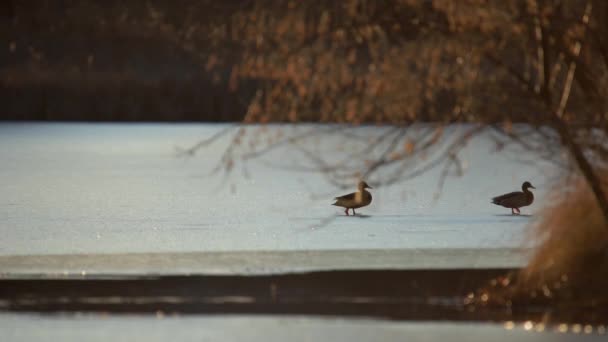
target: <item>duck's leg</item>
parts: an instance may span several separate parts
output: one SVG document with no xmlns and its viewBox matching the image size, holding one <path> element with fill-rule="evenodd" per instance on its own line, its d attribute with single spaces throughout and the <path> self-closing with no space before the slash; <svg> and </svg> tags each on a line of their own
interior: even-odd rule
<svg viewBox="0 0 608 342">
<path fill-rule="evenodd" d="M 345 211 L 346 216 L 349 216 L 349 211 L 348 213 L 349 208 L 346 208 Z"/>
<path fill-rule="evenodd" d="M 356 213 L 354 208 L 352 208 L 353 216 L 356 216 Z"/>
<path fill-rule="evenodd" d="M 516 215 L 515 214 L 514 208 L 511 208 L 512 212 L 512 215 Z"/>
<path fill-rule="evenodd" d="M 519 209 L 520 208 L 515 208 L 516 212 L 517 210 L 517 215 L 520 215 L 521 213 Z"/>
</svg>

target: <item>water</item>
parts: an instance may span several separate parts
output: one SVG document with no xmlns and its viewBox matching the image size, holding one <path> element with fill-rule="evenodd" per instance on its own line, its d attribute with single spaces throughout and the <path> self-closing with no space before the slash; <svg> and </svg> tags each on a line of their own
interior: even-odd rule
<svg viewBox="0 0 608 342">
<path fill-rule="evenodd" d="M 440 170 L 430 171 L 419 177 L 392 186 L 372 189 L 374 199 L 371 206 L 357 210 L 363 217 L 345 217 L 340 209 L 331 205 L 332 198 L 346 192 L 330 185 L 321 174 L 289 171 L 269 165 L 305 164 L 307 160 L 288 147 L 277 149 L 263 158 L 250 160 L 246 176 L 239 167 L 224 183 L 222 175 L 208 176 L 209 172 L 218 163 L 230 140 L 227 136 L 189 158 L 176 157 L 175 146 L 187 147 L 224 129 L 226 125 L 112 124 L 66 124 L 8 123 L 0 125 L 0 187 L 2 194 L 0 201 L 0 255 L 26 255 L 215 252 L 247 251 L 410 250 L 508 250 L 526 245 L 526 228 L 542 206 L 556 168 L 548 163 L 531 163 L 518 161 L 530 157 L 517 152 L 494 153 L 494 146 L 486 135 L 472 140 L 461 155 L 468 166 L 462 177 L 449 177 L 440 198 L 435 197 Z M 518 189 L 525 179 L 537 187 L 535 204 L 521 210 L 533 216 L 511 216 L 509 210 L 489 204 L 491 196 Z M 306 143 L 330 147 L 337 143 L 336 136 L 323 139 L 313 139 Z M 359 129 L 358 134 L 376 134 L 387 128 L 368 127 Z M 289 127 L 270 126 L 268 135 L 280 128 L 289 132 Z M 324 128 L 310 125 L 305 129 Z"/>
<path fill-rule="evenodd" d="M 316 341 L 320 340 L 343 341 L 402 341 L 406 340 L 427 341 L 511 341 L 515 339 L 519 341 L 605 341 L 606 336 L 601 335 L 596 327 L 589 333 L 579 326 L 579 331 L 575 333 L 568 331 L 564 333 L 553 327 L 545 327 L 542 334 L 534 324 L 530 330 L 527 325 L 477 324 L 449 323 L 392 322 L 362 319 L 340 319 L 304 317 L 243 316 L 239 315 L 214 317 L 206 316 L 172 317 L 159 313 L 156 317 L 144 316 L 132 316 L 124 317 L 91 315 L 85 316 L 50 316 L 0 314 L 0 327 L 5 338 L 12 341 L 47 341 L 51 340 L 68 341 L 106 341 L 110 338 L 114 341 L 164 341 L 168 340 L 191 341 Z"/>
</svg>

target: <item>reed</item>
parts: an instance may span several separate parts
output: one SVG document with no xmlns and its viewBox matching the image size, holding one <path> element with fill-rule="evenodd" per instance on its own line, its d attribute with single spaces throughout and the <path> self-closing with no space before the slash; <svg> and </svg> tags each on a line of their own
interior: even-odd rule
<svg viewBox="0 0 608 342">
<path fill-rule="evenodd" d="M 589 294 L 608 286 L 608 232 L 605 219 L 587 183 L 581 179 L 573 181 L 570 186 L 563 187 L 551 195 L 548 202 L 552 203 L 542 211 L 540 220 L 530 228 L 530 238 L 537 240 L 537 246 L 527 266 L 520 272 L 517 283 L 521 290 L 529 290 L 541 288 L 552 289 L 566 287 L 578 295 Z M 604 191 L 608 190 L 608 171 L 604 170 L 600 173 L 603 180 Z"/>
</svg>

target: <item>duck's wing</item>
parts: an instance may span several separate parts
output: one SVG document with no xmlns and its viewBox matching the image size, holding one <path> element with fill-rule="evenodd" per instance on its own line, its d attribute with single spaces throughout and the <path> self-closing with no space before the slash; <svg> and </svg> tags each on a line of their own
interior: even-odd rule
<svg viewBox="0 0 608 342">
<path fill-rule="evenodd" d="M 349 193 L 351 194 L 342 195 L 344 196 L 335 197 L 335 200 L 339 200 L 337 201 L 344 200 L 354 200 L 356 196 L 356 193 Z"/>
<path fill-rule="evenodd" d="M 520 196 L 524 196 L 526 195 L 522 192 L 516 191 L 517 192 L 513 192 L 505 194 L 492 198 L 492 203 L 497 204 L 502 204 L 506 201 L 508 201 L 519 198 Z"/>
</svg>

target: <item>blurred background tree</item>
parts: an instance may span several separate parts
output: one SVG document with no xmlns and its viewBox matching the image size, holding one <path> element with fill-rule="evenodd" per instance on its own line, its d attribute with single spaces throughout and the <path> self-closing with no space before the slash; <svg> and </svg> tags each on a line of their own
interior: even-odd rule
<svg viewBox="0 0 608 342">
<path fill-rule="evenodd" d="M 603 166 L 607 155 L 605 140 L 607 119 L 606 104 L 608 54 L 606 45 L 608 4 L 602 1 L 535 0 L 509 1 L 383 1 L 352 0 L 335 3 L 320 1 L 258 1 L 249 2 L 232 13 L 229 19 L 209 30 L 207 38 L 215 46 L 230 46 L 228 50 L 219 49 L 208 54 L 207 69 L 232 70 L 228 76 L 230 89 L 237 90 L 240 82 L 254 80 L 257 88 L 244 117 L 245 123 L 286 122 L 333 122 L 354 124 L 369 123 L 396 125 L 397 129 L 378 138 L 378 142 L 390 142 L 383 154 L 356 167 L 349 163 L 317 161 L 338 185 L 350 169 L 352 177 L 368 177 L 383 167 L 401 163 L 406 170 L 411 159 L 433 148 L 442 140 L 445 125 L 456 123 L 472 123 L 472 128 L 451 139 L 451 148 L 442 155 L 445 169 L 461 167 L 457 160 L 458 150 L 474 135 L 490 130 L 499 135 L 498 144 L 517 143 L 526 149 L 536 151 L 540 158 L 561 162 L 562 145 L 569 152 L 570 166 L 579 170 L 591 187 L 604 214 L 608 218 L 608 204 L 595 169 Z M 408 127 L 419 122 L 433 123 L 435 129 L 415 139 L 407 136 Z M 386 183 L 409 177 L 407 172 L 402 172 Z M 414 175 L 420 172 L 420 167 L 409 172 Z"/>
</svg>

